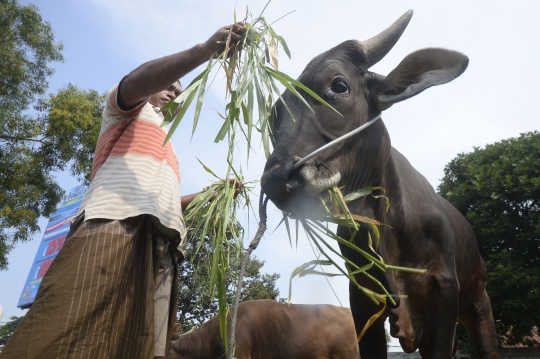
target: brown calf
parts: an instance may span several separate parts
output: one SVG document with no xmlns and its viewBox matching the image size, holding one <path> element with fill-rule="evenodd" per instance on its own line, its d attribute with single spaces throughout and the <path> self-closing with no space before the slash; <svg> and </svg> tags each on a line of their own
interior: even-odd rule
<svg viewBox="0 0 540 359">
<path fill-rule="evenodd" d="M 271 300 L 245 301 L 239 304 L 236 330 L 236 345 L 235 358 L 240 359 L 298 359 L 305 358 L 358 359 L 358 349 L 351 311 L 347 308 L 343 308 L 330 305 L 311 305 L 291 304 L 290 306 Z M 220 336 L 218 317 L 215 316 L 201 326 L 179 336 L 177 340 L 171 342 L 166 359 L 217 359 L 226 357 L 223 342 Z"/>
</svg>

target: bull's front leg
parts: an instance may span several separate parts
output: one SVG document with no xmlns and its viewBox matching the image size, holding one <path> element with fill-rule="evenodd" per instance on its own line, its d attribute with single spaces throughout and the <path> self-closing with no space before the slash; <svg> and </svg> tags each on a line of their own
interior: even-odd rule
<svg viewBox="0 0 540 359">
<path fill-rule="evenodd" d="M 387 346 L 384 325 L 386 315 L 381 315 L 366 332 L 359 343 L 360 355 L 362 359 L 387 359 Z M 351 283 L 350 286 L 350 304 L 355 326 L 357 336 L 358 336 L 372 315 L 380 311 L 382 307 L 378 307 L 362 293 Z"/>
<path fill-rule="evenodd" d="M 443 270 L 433 281 L 433 289 L 428 299 L 427 308 L 427 332 L 423 333 L 426 337 L 420 341 L 420 351 L 423 359 L 451 359 L 453 351 L 455 331 L 459 308 L 459 286 L 457 278 L 453 276 L 451 271 Z"/>
<path fill-rule="evenodd" d="M 360 355 L 362 359 L 387 359 L 387 346 L 384 325 L 387 316 L 386 312 L 374 322 L 366 332 L 359 343 Z M 382 309 L 382 305 L 377 305 L 358 289 L 354 284 L 350 283 L 349 290 L 350 306 L 355 326 L 357 336 L 359 335 L 366 324 L 371 317 Z M 347 258 L 360 267 L 369 263 L 362 255 L 347 246 L 339 245 L 342 254 Z M 379 293 L 381 290 L 373 281 L 361 274 L 356 274 L 356 280 L 360 285 Z M 370 269 L 370 274 L 375 277 L 387 288 L 389 288 L 388 278 L 385 273 L 381 272 L 377 269 Z M 363 236 L 367 239 L 367 232 L 363 232 L 358 234 L 354 243 L 367 252 L 372 251 L 367 245 L 367 240 L 359 239 Z M 350 240 L 350 229 L 346 227 L 338 226 L 337 234 L 346 240 Z"/>
</svg>

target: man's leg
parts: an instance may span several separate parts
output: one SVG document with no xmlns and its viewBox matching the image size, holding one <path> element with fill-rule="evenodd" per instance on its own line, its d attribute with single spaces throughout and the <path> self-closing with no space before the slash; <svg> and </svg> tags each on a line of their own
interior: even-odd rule
<svg viewBox="0 0 540 359">
<path fill-rule="evenodd" d="M 164 358 L 168 346 L 167 339 L 167 335 L 169 323 L 170 308 L 171 294 L 173 271 L 173 262 L 169 248 L 169 240 L 158 233 L 154 241 L 154 358 Z"/>
<path fill-rule="evenodd" d="M 152 239 L 147 232 L 148 221 L 141 216 L 120 221 L 93 219 L 83 223 L 71 233 L 60 252 L 53 262 L 42 282 L 34 303 L 0 354 L 0 358 L 42 359 L 89 358 L 111 359 L 124 358 L 134 358 L 149 359 L 153 357 L 154 332 L 153 297 Z"/>
</svg>

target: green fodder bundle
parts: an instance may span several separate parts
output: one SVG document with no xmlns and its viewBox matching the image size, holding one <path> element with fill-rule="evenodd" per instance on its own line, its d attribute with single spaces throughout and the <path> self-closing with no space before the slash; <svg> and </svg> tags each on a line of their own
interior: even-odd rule
<svg viewBox="0 0 540 359">
<path fill-rule="evenodd" d="M 302 90 L 319 102 L 332 109 L 330 105 L 303 84 L 278 70 L 278 43 L 290 59 L 290 53 L 284 38 L 276 33 L 262 15 L 254 18 L 248 14 L 243 22 L 246 29 L 245 38 L 242 44 L 234 47 L 230 42 L 231 33 L 225 44 L 225 49 L 223 53 L 212 56 L 205 70 L 200 73 L 179 96 L 164 106 L 161 110 L 168 110 L 162 125 L 172 124 L 165 142 L 169 140 L 183 118 L 187 110 L 195 100 L 196 104 L 192 132 L 195 132 L 201 112 L 207 81 L 216 65 L 223 70 L 226 78 L 225 95 L 229 101 L 226 105 L 224 113 L 219 114 L 224 121 L 215 138 L 215 142 L 222 141 L 229 134 L 238 130 L 246 137 L 249 153 L 251 146 L 252 134 L 254 129 L 259 132 L 266 156 L 270 156 L 271 146 L 274 142 L 275 136 L 272 120 L 272 111 L 274 103 L 281 95 L 277 82 L 289 90 L 309 108 L 313 111 L 304 97 L 298 92 L 297 88 Z M 294 116 L 284 101 L 285 108 L 294 119 Z M 257 107 L 258 119 L 254 120 L 255 105 Z M 178 114 L 173 114 L 182 103 Z M 225 55 L 233 53 L 228 59 Z"/>
</svg>

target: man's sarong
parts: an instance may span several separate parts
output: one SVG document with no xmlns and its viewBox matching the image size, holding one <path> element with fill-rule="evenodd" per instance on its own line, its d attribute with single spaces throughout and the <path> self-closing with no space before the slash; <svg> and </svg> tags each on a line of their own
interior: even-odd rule
<svg viewBox="0 0 540 359">
<path fill-rule="evenodd" d="M 158 231 L 149 216 L 144 215 L 122 220 L 93 219 L 83 222 L 82 214 L 73 225 L 64 246 L 49 268 L 40 286 L 34 303 L 11 337 L 2 351 L 0 358 L 37 359 L 97 358 L 102 359 L 135 358 L 149 359 L 154 357 L 155 330 L 157 336 L 164 332 L 163 328 L 154 328 L 154 307 L 155 295 L 162 309 L 156 312 L 156 316 L 168 316 L 165 339 L 160 342 L 168 343 L 172 337 L 177 309 L 178 269 L 174 243 Z M 163 286 L 158 282 L 165 277 L 172 281 L 170 288 L 169 308 L 163 308 Z M 173 266 L 164 269 L 164 264 Z"/>
</svg>

